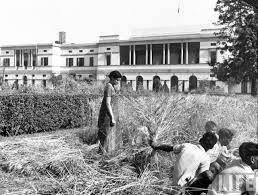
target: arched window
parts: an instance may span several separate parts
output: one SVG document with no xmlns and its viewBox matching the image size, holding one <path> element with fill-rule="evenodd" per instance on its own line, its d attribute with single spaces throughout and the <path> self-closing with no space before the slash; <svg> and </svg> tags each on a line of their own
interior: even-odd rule
<svg viewBox="0 0 258 195">
<path fill-rule="evenodd" d="M 197 77 L 193 75 L 189 77 L 189 91 L 196 89 L 197 89 Z"/>
<path fill-rule="evenodd" d="M 127 84 L 127 80 L 126 76 L 122 76 L 121 81 L 121 88 L 125 88 Z"/>
<path fill-rule="evenodd" d="M 137 76 L 136 79 L 136 91 L 144 89 L 143 88 L 143 77 L 141 76 Z"/>
<path fill-rule="evenodd" d="M 248 82 L 247 78 L 244 78 L 241 83 L 241 93 L 246 94 L 247 92 L 247 82 Z"/>
<path fill-rule="evenodd" d="M 153 90 L 154 92 L 158 92 L 161 91 L 162 87 L 160 80 L 160 77 L 156 75 L 156 76 L 153 77 Z"/>
<path fill-rule="evenodd" d="M 176 76 L 172 76 L 171 79 L 171 91 L 178 91 L 178 77 Z"/>
<path fill-rule="evenodd" d="M 23 85 L 27 85 L 27 76 L 23 76 Z"/>
</svg>

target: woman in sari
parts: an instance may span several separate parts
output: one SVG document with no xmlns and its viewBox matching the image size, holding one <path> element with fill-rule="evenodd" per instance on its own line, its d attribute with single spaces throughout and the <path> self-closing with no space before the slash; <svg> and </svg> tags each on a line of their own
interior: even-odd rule
<svg viewBox="0 0 258 195">
<path fill-rule="evenodd" d="M 121 144 L 121 132 L 118 132 L 116 128 L 116 124 L 118 119 L 118 100 L 116 96 L 115 98 L 116 91 L 114 86 L 118 84 L 121 79 L 122 75 L 119 71 L 112 71 L 109 75 L 110 80 L 106 85 L 104 89 L 104 95 L 101 106 L 99 114 L 98 123 L 98 137 L 100 141 L 99 149 L 99 153 L 108 152 L 114 151 L 114 150 L 118 148 L 119 144 Z"/>
</svg>

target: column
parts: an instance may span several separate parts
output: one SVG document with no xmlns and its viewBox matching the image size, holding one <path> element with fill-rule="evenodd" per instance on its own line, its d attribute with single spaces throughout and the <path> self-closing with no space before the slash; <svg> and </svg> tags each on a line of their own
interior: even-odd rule
<svg viewBox="0 0 258 195">
<path fill-rule="evenodd" d="M 31 48 L 30 53 L 30 65 L 32 68 L 33 64 L 33 50 Z"/>
<path fill-rule="evenodd" d="M 14 68 L 16 65 L 16 50 L 14 50 Z"/>
<path fill-rule="evenodd" d="M 129 65 L 131 65 L 131 45 L 129 45 Z"/>
<path fill-rule="evenodd" d="M 132 87 L 135 92 L 136 90 L 136 80 L 132 80 Z"/>
<path fill-rule="evenodd" d="M 152 92 L 153 88 L 153 80 L 149 80 L 149 90 L 151 90 Z"/>
<path fill-rule="evenodd" d="M 170 44 L 168 42 L 167 47 L 167 64 L 170 64 Z"/>
<path fill-rule="evenodd" d="M 183 85 L 182 87 L 183 84 L 183 81 L 182 80 L 178 80 L 178 92 L 182 92 L 183 91 L 182 89 Z M 171 85 L 170 84 L 170 86 L 171 86 Z M 170 88 L 170 87 L 169 86 L 169 88 Z"/>
<path fill-rule="evenodd" d="M 19 66 L 22 66 L 22 50 L 20 50 L 20 57 Z"/>
<path fill-rule="evenodd" d="M 188 42 L 186 42 L 186 64 L 188 64 Z"/>
<path fill-rule="evenodd" d="M 152 66 L 152 44 L 150 44 L 150 63 Z"/>
<path fill-rule="evenodd" d="M 135 45 L 133 45 L 133 65 L 135 65 L 136 58 L 135 49 Z"/>
<path fill-rule="evenodd" d="M 24 53 L 22 49 L 21 52 L 21 66 L 24 67 L 24 54 L 22 53 Z"/>
<path fill-rule="evenodd" d="M 183 64 L 183 43 L 181 43 L 181 64 Z"/>
<path fill-rule="evenodd" d="M 35 66 L 38 66 L 38 47 L 36 43 L 35 57 L 36 55 L 36 62 Z"/>
<path fill-rule="evenodd" d="M 163 64 L 165 64 L 165 44 L 163 44 Z"/>
<path fill-rule="evenodd" d="M 148 44 L 146 44 L 146 63 L 145 63 L 147 66 L 148 62 Z"/>
<path fill-rule="evenodd" d="M 147 90 L 147 80 L 143 80 L 143 89 Z"/>
<path fill-rule="evenodd" d="M 185 80 L 184 82 L 185 92 L 188 92 L 189 90 L 189 80 Z"/>
<path fill-rule="evenodd" d="M 29 50 L 28 57 L 28 67 L 30 67 L 31 61 L 31 50 Z"/>
</svg>

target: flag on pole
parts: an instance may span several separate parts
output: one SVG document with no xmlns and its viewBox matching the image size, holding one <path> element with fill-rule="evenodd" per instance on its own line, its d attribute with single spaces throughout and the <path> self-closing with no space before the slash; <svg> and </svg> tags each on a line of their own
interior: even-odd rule
<svg viewBox="0 0 258 195">
<path fill-rule="evenodd" d="M 178 0 L 178 14 L 180 11 L 180 0 Z"/>
</svg>

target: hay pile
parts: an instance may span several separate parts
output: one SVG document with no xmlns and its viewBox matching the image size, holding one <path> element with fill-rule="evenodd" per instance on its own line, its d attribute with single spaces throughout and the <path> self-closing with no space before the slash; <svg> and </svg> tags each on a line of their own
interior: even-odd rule
<svg viewBox="0 0 258 195">
<path fill-rule="evenodd" d="M 257 142 L 255 135 L 257 131 L 257 103 L 255 99 L 247 98 L 204 96 L 191 96 L 177 95 L 172 97 L 162 96 L 156 96 L 132 98 L 122 98 L 120 104 L 120 115 L 119 128 L 123 133 L 124 147 L 112 154 L 101 156 L 97 153 L 97 145 L 88 145 L 83 142 L 84 137 L 88 135 L 83 129 L 64 130 L 51 133 L 44 133 L 0 139 L 0 194 L 99 194 L 175 194 L 181 190 L 171 185 L 173 178 L 171 171 L 175 158 L 171 154 L 154 152 L 146 143 L 131 144 L 138 135 L 152 138 L 155 142 L 160 143 L 172 144 L 186 142 L 196 143 L 204 130 L 204 125 L 207 120 L 214 120 L 219 126 L 235 129 L 236 135 L 232 143 L 232 147 L 237 147 L 244 141 L 252 141 Z M 138 132 L 140 126 L 146 126 L 149 131 L 142 134 Z M 93 118 L 97 115 L 98 111 L 96 108 L 93 112 Z M 92 102 L 98 109 L 99 102 Z"/>
<path fill-rule="evenodd" d="M 0 187 L 2 194 L 8 194 L 6 190 L 20 194 L 100 194 L 136 194 L 144 191 L 147 195 L 164 191 L 171 191 L 168 180 L 160 180 L 155 174 L 155 172 L 148 169 L 142 170 L 141 174 L 137 174 L 133 163 L 136 156 L 142 152 L 145 154 L 151 152 L 149 147 L 136 148 L 130 147 L 125 147 L 111 155 L 101 156 L 97 154 L 97 145 L 88 146 L 79 141 L 78 133 L 81 129 L 75 131 L 58 131 L 50 135 L 46 134 L 39 134 L 25 137 L 18 137 L 2 140 L 0 143 L 0 164 L 1 172 Z M 138 158 L 139 167 L 145 164 L 144 160 Z M 142 160 L 143 164 L 139 163 Z"/>
</svg>

